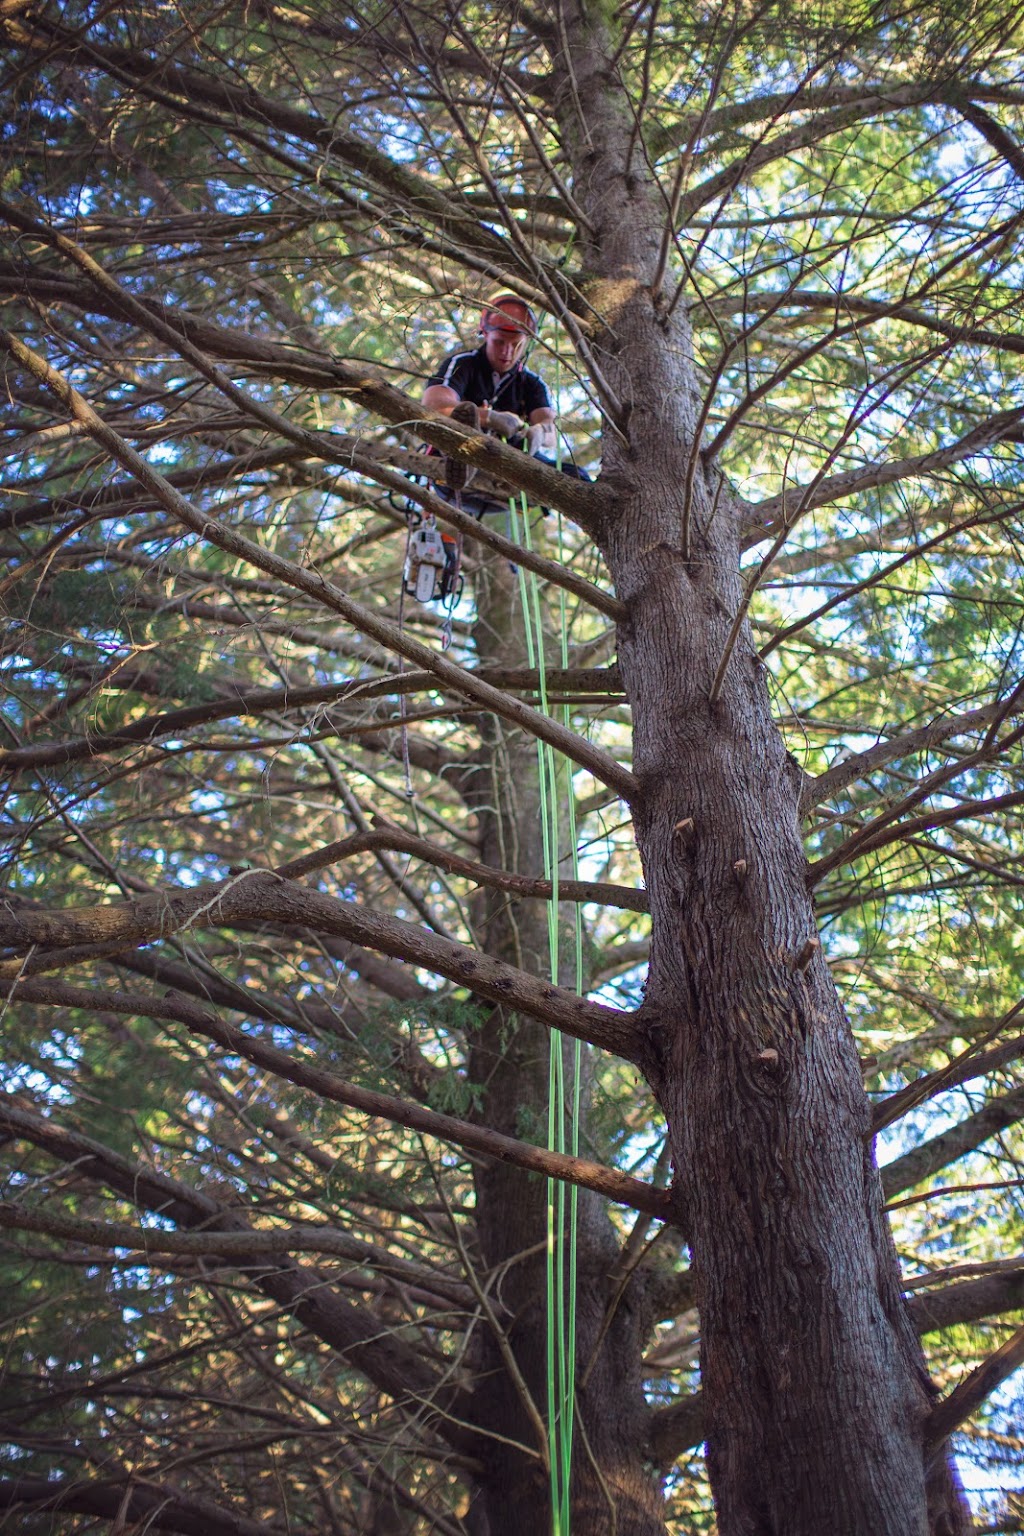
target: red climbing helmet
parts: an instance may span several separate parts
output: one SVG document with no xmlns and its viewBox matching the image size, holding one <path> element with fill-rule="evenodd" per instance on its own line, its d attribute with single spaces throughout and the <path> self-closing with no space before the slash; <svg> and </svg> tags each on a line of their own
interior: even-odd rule
<svg viewBox="0 0 1024 1536">
<path fill-rule="evenodd" d="M 480 334 L 495 331 L 523 334 L 533 340 L 537 334 L 537 322 L 533 311 L 525 301 L 510 293 L 499 293 L 489 300 L 481 315 Z"/>
</svg>

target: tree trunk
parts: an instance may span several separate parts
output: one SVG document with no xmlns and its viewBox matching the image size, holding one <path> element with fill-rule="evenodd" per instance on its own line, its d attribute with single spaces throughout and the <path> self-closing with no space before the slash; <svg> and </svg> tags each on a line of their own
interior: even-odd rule
<svg viewBox="0 0 1024 1536">
<path fill-rule="evenodd" d="M 653 286 L 666 211 L 636 148 L 634 126 L 608 88 L 610 45 L 596 13 L 569 8 L 569 79 L 558 100 L 582 105 L 564 124 L 574 163 L 574 189 L 592 225 L 587 297 L 606 323 L 594 349 L 620 411 L 617 430 L 605 432 L 602 473 L 624 493 L 598 537 L 628 618 L 619 629 L 619 667 L 633 713 L 636 835 L 651 901 L 652 953 L 643 1016 L 646 1072 L 669 1122 L 680 1223 L 690 1242 L 701 1322 L 709 1470 L 722 1536 L 922 1536 L 942 1518 L 964 1529 L 955 1494 L 928 1520 L 923 1452 L 928 1377 L 900 1295 L 899 1270 L 884 1214 L 856 1048 L 817 941 L 797 818 L 798 776 L 771 718 L 765 672 L 745 623 L 717 690 L 715 681 L 741 604 L 739 507 L 701 458 L 691 476 L 699 398 L 688 322 L 681 306 L 670 316 Z"/>
<path fill-rule="evenodd" d="M 487 1475 L 481 1481 L 489 1536 L 519 1536 L 552 1528 L 548 1476 L 538 1454 L 538 1435 L 523 1401 L 524 1388 L 545 1419 L 548 1369 L 545 1248 L 546 1182 L 506 1164 L 487 1161 L 476 1167 L 477 1227 L 482 1267 L 489 1272 L 507 1265 L 492 1295 L 511 1319 L 507 1333 L 523 1383 L 517 1386 L 491 1333 L 481 1333 L 480 1385 L 475 1396 L 474 1423 L 493 1437 L 483 1443 Z M 583 1536 L 664 1536 L 661 1493 L 646 1463 L 646 1411 L 639 1368 L 650 1320 L 640 1279 L 628 1285 L 602 1338 L 601 1331 L 617 1288 L 612 1276 L 619 1244 L 598 1198 L 581 1190 L 578 1210 L 577 1377 L 596 1359 L 578 1396 L 573 1466 L 572 1527 Z M 544 874 L 536 742 L 493 716 L 487 725 L 492 735 L 469 797 L 478 810 L 482 861 L 535 876 Z M 496 1008 L 472 1037 L 469 1075 L 481 1093 L 479 1119 L 496 1130 L 542 1142 L 546 1136 L 550 1034 L 536 1023 Z M 543 902 L 511 902 L 505 894 L 480 890 L 471 909 L 477 940 L 489 953 L 544 975 L 549 965 L 547 916 Z M 517 579 L 504 560 L 488 557 L 478 575 L 476 636 L 480 665 L 522 666 L 526 663 Z"/>
<path fill-rule="evenodd" d="M 648 1074 L 669 1122 L 683 1227 L 690 1239 L 700 1309 L 709 1467 L 723 1534 L 899 1533 L 926 1532 L 922 1427 L 927 1401 L 920 1355 L 900 1297 L 898 1269 L 885 1223 L 855 1045 L 816 942 L 796 817 L 797 782 L 769 715 L 767 689 L 749 634 L 743 633 L 716 705 L 708 697 L 739 598 L 734 513 L 720 507 L 712 528 L 705 486 L 697 503 L 703 528 L 687 566 L 678 549 L 678 505 L 648 489 L 609 531 L 608 556 L 631 617 L 620 643 L 619 666 L 635 711 L 635 769 L 642 789 L 634 813 L 652 908 L 652 959 L 644 1010 Z M 663 536 L 654 554 L 641 552 L 659 522 Z"/>
</svg>

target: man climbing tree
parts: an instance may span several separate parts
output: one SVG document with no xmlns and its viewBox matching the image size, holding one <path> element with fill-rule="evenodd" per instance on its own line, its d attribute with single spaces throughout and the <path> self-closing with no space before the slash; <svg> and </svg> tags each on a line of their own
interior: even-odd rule
<svg viewBox="0 0 1024 1536">
<path fill-rule="evenodd" d="M 981 1469 L 1020 1445 L 1010 1405 L 1021 1360 L 1019 918 L 1022 852 L 1019 287 L 1024 79 L 1017 9 L 993 4 L 968 32 L 954 10 L 649 7 L 555 0 L 536 6 L 154 8 L 15 0 L 4 7 L 3 346 L 8 394 L 5 777 L 11 841 L 0 924 L 8 1072 L 0 1102 L 9 1333 L 1 1506 L 65 1532 L 81 1519 L 241 1536 L 309 1532 L 769 1536 L 955 1536 L 971 1528 L 949 1438 Z M 397 622 L 406 499 L 476 545 L 444 654 L 431 608 Z M 550 455 L 554 404 L 524 358 L 542 312 L 560 420 L 601 421 L 601 476 L 589 485 L 510 445 L 523 421 Z M 511 536 L 406 476 L 424 439 L 460 471 L 484 471 L 516 493 Z M 483 307 L 482 346 L 433 366 L 473 310 L 451 312 L 453 290 Z"/>
<path fill-rule="evenodd" d="M 510 440 L 524 435 L 532 451 L 554 448 L 554 413 L 547 388 L 539 376 L 524 367 L 530 343 L 537 336 L 537 320 L 528 306 L 510 295 L 497 295 L 482 314 L 480 330 L 482 345 L 474 350 L 452 353 L 439 364 L 422 395 L 425 406 Z M 457 415 L 459 405 L 474 405 L 478 410 Z"/>
<path fill-rule="evenodd" d="M 530 344 L 537 336 L 537 321 L 530 307 L 512 295 L 498 295 L 484 308 L 480 325 L 481 346 L 473 350 L 452 352 L 438 365 L 423 393 L 423 405 L 463 424 L 513 442 L 540 457 L 555 450 L 554 414 L 546 385 L 538 375 L 524 367 Z M 450 490 L 462 490 L 472 475 L 458 458 L 446 458 L 445 481 Z M 487 511 L 504 510 L 504 503 L 476 495 L 466 506 L 478 516 Z"/>
</svg>

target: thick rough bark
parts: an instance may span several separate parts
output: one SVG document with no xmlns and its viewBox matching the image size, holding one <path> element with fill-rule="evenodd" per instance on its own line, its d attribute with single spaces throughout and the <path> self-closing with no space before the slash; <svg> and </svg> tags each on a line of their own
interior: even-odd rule
<svg viewBox="0 0 1024 1536">
<path fill-rule="evenodd" d="M 593 1536 L 615 1531 L 620 1536 L 664 1536 L 659 1487 L 645 1460 L 646 1412 L 638 1366 L 651 1321 L 640 1279 L 628 1285 L 602 1338 L 600 1334 L 617 1287 L 611 1276 L 619 1245 L 597 1198 L 581 1190 L 578 1214 L 577 1377 L 586 1372 L 596 1347 L 598 1354 L 578 1395 L 572 1491 L 572 1528 Z M 477 1168 L 477 1229 L 482 1266 L 489 1270 L 506 1265 L 500 1287 L 501 1302 L 513 1320 L 508 1333 L 525 1389 L 546 1418 L 547 1344 L 545 1277 L 546 1190 L 544 1180 L 489 1160 Z M 481 1335 L 480 1385 L 475 1396 L 473 1421 L 493 1436 L 485 1448 L 486 1474 L 474 1512 L 487 1536 L 514 1536 L 551 1529 L 549 1479 L 539 1458 L 516 1450 L 513 1441 L 537 1451 L 538 1435 L 493 1337 Z M 538 1140 L 544 1139 L 548 1098 L 549 1036 L 545 1028 L 496 1008 L 474 1036 L 470 1058 L 471 1077 L 481 1090 L 481 1118 L 492 1128 Z M 473 798 L 478 808 L 482 859 L 522 873 L 539 874 L 543 865 L 536 743 L 496 719 Z M 540 902 L 517 902 L 501 892 L 481 890 L 471 911 L 479 943 L 491 954 L 544 974 L 549 964 L 546 911 Z M 516 579 L 504 561 L 490 560 L 478 578 L 476 638 L 482 661 L 521 666 L 522 625 Z"/>
<path fill-rule="evenodd" d="M 665 213 L 631 148 L 634 127 L 608 90 L 608 46 L 594 13 L 568 9 L 573 102 L 580 100 L 586 133 L 569 117 L 577 196 L 593 226 L 588 297 L 607 322 L 600 353 L 608 382 L 624 406 L 619 432 L 605 435 L 603 473 L 624 488 L 620 505 L 606 520 L 599 539 L 628 618 L 619 628 L 619 664 L 634 720 L 635 826 L 651 901 L 653 951 L 645 1005 L 646 1071 L 669 1121 L 681 1224 L 690 1239 L 701 1319 L 708 1462 L 722 1536 L 907 1536 L 966 1528 L 955 1490 L 937 1485 L 929 1514 L 922 1441 L 929 1394 L 923 1362 L 900 1295 L 898 1266 L 886 1226 L 855 1045 L 817 943 L 797 819 L 798 779 L 771 718 L 764 671 L 744 625 L 716 698 L 714 684 L 741 603 L 739 510 L 712 466 L 697 463 L 688 515 L 685 506 L 696 425 L 696 389 L 686 317 L 664 315 L 651 288 Z"/>
<path fill-rule="evenodd" d="M 739 599 L 734 520 L 727 505 L 710 519 L 711 490 L 701 475 L 695 488 L 694 544 L 688 566 L 678 550 L 678 498 L 647 485 L 608 530 L 607 555 L 632 619 L 620 632 L 619 663 L 635 710 L 636 828 L 653 909 L 652 963 L 645 1007 L 652 1079 L 671 1128 L 684 1227 L 690 1236 L 701 1317 L 709 1466 L 723 1533 L 923 1532 L 927 1529 L 922 1436 L 927 1400 L 917 1346 L 906 1320 L 867 1135 L 870 1124 L 853 1041 L 818 949 L 796 820 L 797 784 L 769 715 L 767 691 L 748 635 L 742 635 L 717 704 L 708 697 Z"/>
</svg>

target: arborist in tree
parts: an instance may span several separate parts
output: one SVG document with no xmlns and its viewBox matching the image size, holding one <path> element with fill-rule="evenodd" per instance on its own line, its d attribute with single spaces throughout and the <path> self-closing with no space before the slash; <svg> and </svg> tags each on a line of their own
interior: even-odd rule
<svg viewBox="0 0 1024 1536">
<path fill-rule="evenodd" d="M 423 403 L 427 408 L 450 416 L 453 421 L 496 436 L 575 477 L 589 479 L 570 459 L 557 465 L 555 415 L 545 383 L 524 365 L 537 331 L 536 315 L 523 300 L 510 293 L 499 293 L 484 307 L 478 333 L 481 343 L 476 349 L 453 352 L 442 360 L 424 388 Z M 403 580 L 405 592 L 423 602 L 441 601 L 449 612 L 442 643 L 450 642 L 452 613 L 462 589 L 461 564 L 462 538 L 438 530 L 433 514 L 411 515 Z M 487 513 L 508 511 L 508 491 L 499 483 L 479 484 L 471 495 L 463 494 L 476 472 L 458 457 L 445 456 L 434 486 L 438 493 L 478 519 Z"/>
<path fill-rule="evenodd" d="M 526 358 L 537 333 L 537 319 L 528 305 L 513 294 L 504 293 L 496 295 L 484 309 L 478 333 L 482 343 L 476 349 L 451 353 L 439 365 L 425 387 L 423 403 L 428 408 L 451 416 L 452 420 L 498 436 L 540 457 L 548 457 L 556 449 L 555 415 L 546 385 L 538 375 L 525 367 Z M 446 459 L 445 483 L 451 491 L 463 491 L 472 473 L 459 459 Z M 503 509 L 503 502 L 477 497 L 465 508 L 479 516 L 486 511 Z"/>
</svg>

